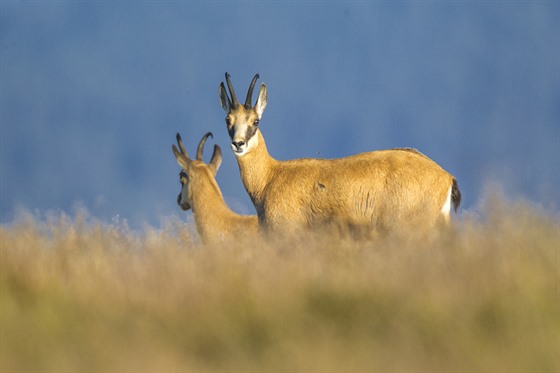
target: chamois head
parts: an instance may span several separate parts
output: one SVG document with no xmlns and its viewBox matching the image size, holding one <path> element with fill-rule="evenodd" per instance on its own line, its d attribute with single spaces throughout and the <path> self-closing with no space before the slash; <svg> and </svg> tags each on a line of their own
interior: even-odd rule
<svg viewBox="0 0 560 373">
<path fill-rule="evenodd" d="M 195 177 L 195 173 L 202 168 L 206 168 L 214 178 L 222 160 L 221 150 L 218 145 L 214 145 L 214 150 L 209 164 L 205 164 L 202 159 L 203 148 L 207 138 L 213 136 L 210 131 L 203 136 L 198 145 L 196 156 L 196 159 L 190 159 L 183 144 L 180 134 L 177 133 L 176 138 L 180 150 L 177 149 L 175 145 L 172 145 L 173 152 L 179 164 L 182 168 L 179 176 L 182 187 L 177 199 L 178 204 L 182 210 L 189 210 L 192 206 L 192 199 L 191 180 Z"/>
<path fill-rule="evenodd" d="M 219 90 L 221 105 L 226 113 L 226 122 L 231 142 L 231 146 L 236 156 L 240 157 L 255 148 L 258 144 L 258 136 L 255 136 L 258 130 L 258 126 L 267 102 L 267 91 L 264 82 L 261 86 L 255 106 L 251 106 L 251 101 L 254 87 L 259 75 L 255 75 L 249 87 L 246 99 L 245 104 L 241 105 L 238 101 L 230 79 L 230 76 L 226 71 L 225 76 L 231 97 L 228 96 L 223 81 L 220 85 Z"/>
</svg>

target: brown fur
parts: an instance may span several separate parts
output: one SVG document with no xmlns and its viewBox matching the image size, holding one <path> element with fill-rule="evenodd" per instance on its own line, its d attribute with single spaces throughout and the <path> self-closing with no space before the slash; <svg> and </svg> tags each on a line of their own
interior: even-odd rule
<svg viewBox="0 0 560 373">
<path fill-rule="evenodd" d="M 365 153 L 338 159 L 299 159 L 281 162 L 274 159 L 268 154 L 262 133 L 258 130 L 259 147 L 237 159 L 243 183 L 254 204 L 262 224 L 272 230 L 294 230 L 300 227 L 311 227 L 317 224 L 335 221 L 349 227 L 374 227 L 382 231 L 405 226 L 434 226 L 440 215 L 454 178 L 433 161 L 419 153 L 402 150 L 388 150 Z"/>
</svg>

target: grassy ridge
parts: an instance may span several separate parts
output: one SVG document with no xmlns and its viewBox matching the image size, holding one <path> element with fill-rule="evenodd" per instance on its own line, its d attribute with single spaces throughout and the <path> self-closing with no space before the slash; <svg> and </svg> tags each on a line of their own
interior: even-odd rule
<svg viewBox="0 0 560 373">
<path fill-rule="evenodd" d="M 404 237 L 358 243 L 334 237 L 309 237 L 299 242 L 229 242 L 220 247 L 200 247 L 181 223 L 169 223 L 163 228 L 133 232 L 123 225 L 105 225 L 84 215 L 71 218 L 64 215 L 47 219 L 23 218 L 0 230 L 1 259 L 0 286 L 0 371 L 50 371 L 73 370 L 116 371 L 269 369 L 306 371 L 393 370 L 559 371 L 559 279 L 558 275 L 559 223 L 523 203 L 510 206 L 497 202 L 475 216 L 460 218 L 455 231 L 429 240 Z"/>
</svg>

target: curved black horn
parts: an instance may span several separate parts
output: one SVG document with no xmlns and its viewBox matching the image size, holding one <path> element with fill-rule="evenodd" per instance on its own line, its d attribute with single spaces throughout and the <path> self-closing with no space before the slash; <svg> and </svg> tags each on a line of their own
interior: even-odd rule
<svg viewBox="0 0 560 373">
<path fill-rule="evenodd" d="M 233 107 L 237 107 L 239 103 L 238 102 L 233 86 L 230 79 L 230 76 L 226 71 L 225 76 L 226 80 L 230 93 L 232 97 L 232 105 Z"/>
<path fill-rule="evenodd" d="M 213 137 L 213 135 L 211 132 L 207 132 L 202 138 L 199 143 L 197 148 L 196 159 L 202 161 L 203 152 L 203 148 L 208 137 Z"/>
<path fill-rule="evenodd" d="M 248 109 L 252 108 L 251 107 L 251 102 L 253 91 L 255 84 L 259 77 L 259 76 L 258 72 L 253 78 L 248 91 L 246 99 L 245 106 Z"/>
<path fill-rule="evenodd" d="M 182 141 L 181 137 L 179 133 L 177 133 L 176 136 L 177 141 L 181 154 L 182 154 L 188 159 L 190 159 Z"/>
</svg>

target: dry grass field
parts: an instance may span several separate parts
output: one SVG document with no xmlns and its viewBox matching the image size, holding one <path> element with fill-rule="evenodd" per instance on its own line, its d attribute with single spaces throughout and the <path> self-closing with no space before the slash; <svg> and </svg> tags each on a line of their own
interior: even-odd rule
<svg viewBox="0 0 560 373">
<path fill-rule="evenodd" d="M 88 371 L 180 372 L 191 371 L 410 371 L 559 372 L 559 217 L 549 215 L 526 203 L 509 204 L 495 199 L 476 211 L 464 213 L 455 220 L 454 230 L 428 239 L 403 236 L 360 242 L 320 234 L 288 242 L 242 241 L 225 243 L 219 247 L 201 247 L 185 223 L 171 221 L 157 229 L 148 227 L 135 232 L 122 223 L 105 224 L 82 212 L 70 217 L 62 214 L 39 217 L 29 213 L 0 228 L 1 261 L 0 266 L 0 368 L 1 372 Z"/>
</svg>

